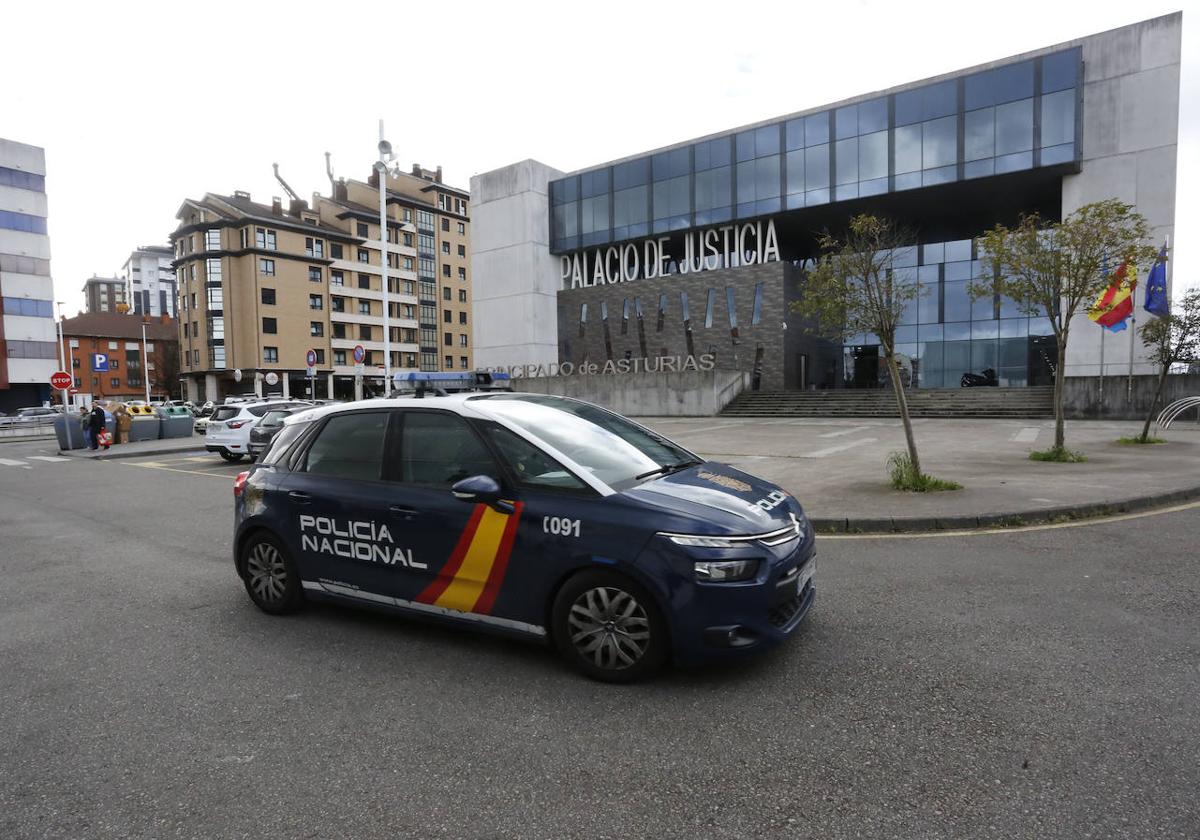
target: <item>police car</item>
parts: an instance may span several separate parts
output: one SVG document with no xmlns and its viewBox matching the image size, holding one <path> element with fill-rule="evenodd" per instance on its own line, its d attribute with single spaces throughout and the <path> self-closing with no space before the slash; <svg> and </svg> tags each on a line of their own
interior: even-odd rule
<svg viewBox="0 0 1200 840">
<path fill-rule="evenodd" d="M 295 612 L 308 598 L 365 605 L 551 643 L 582 672 L 596 679 L 623 683 L 648 675 L 670 659 L 684 664 L 763 651 L 790 637 L 814 603 L 815 540 L 797 500 L 780 488 L 726 465 L 709 462 L 645 427 L 595 405 L 558 396 L 473 391 L 363 401 L 306 410 L 289 417 L 258 464 L 236 477 L 234 561 L 251 601 L 268 614 Z"/>
</svg>

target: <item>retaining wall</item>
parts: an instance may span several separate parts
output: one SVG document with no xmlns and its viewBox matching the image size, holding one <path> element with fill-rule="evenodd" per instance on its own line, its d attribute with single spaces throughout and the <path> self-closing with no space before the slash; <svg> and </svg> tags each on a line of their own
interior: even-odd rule
<svg viewBox="0 0 1200 840">
<path fill-rule="evenodd" d="M 520 378 L 512 380 L 513 390 L 567 396 L 595 403 L 627 416 L 712 416 L 717 414 L 745 388 L 749 386 L 750 375 L 746 372 L 714 369 L 710 371 L 665 372 Z"/>
</svg>

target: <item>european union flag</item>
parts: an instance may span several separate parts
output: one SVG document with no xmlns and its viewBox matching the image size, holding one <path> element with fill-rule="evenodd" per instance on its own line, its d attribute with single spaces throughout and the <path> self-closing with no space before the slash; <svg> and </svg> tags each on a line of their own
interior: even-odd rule
<svg viewBox="0 0 1200 840">
<path fill-rule="evenodd" d="M 1169 314 L 1169 304 L 1166 281 L 1167 246 L 1164 244 L 1153 267 L 1150 272 L 1147 281 L 1144 308 L 1156 316 L 1163 317 Z"/>
</svg>

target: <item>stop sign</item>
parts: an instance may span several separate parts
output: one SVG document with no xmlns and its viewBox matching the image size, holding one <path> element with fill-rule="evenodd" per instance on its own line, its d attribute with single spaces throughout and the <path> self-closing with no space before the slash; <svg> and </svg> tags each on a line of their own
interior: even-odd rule
<svg viewBox="0 0 1200 840">
<path fill-rule="evenodd" d="M 50 378 L 50 383 L 53 388 L 60 390 L 67 389 L 73 385 L 73 378 L 68 372 L 62 371 L 56 371 Z"/>
</svg>

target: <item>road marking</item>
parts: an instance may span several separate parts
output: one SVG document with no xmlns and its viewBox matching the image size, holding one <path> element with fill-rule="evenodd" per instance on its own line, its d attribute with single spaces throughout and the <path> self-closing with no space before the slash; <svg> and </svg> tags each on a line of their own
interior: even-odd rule
<svg viewBox="0 0 1200 840">
<path fill-rule="evenodd" d="M 19 466 L 24 467 L 28 466 L 24 461 L 2 458 L 0 458 L 0 465 L 11 466 Z"/>
<path fill-rule="evenodd" d="M 672 432 L 673 437 L 686 434 L 691 434 L 702 433 L 720 429 L 738 427 L 743 427 L 748 425 L 742 422 L 721 424 L 695 429 L 687 430 L 681 430 Z"/>
<path fill-rule="evenodd" d="M 1196 509 L 1200 507 L 1200 500 L 1188 503 L 1148 511 L 1064 522 L 1002 528 L 952 530 L 921 533 L 843 534 L 818 533 L 819 539 L 825 540 L 929 539 L 934 538 L 987 536 L 1013 534 L 1108 524 Z"/>
<path fill-rule="evenodd" d="M 68 458 L 56 456 L 39 456 L 35 455 L 33 456 L 27 456 L 32 460 L 38 460 L 46 462 L 55 463 L 65 462 L 69 460 Z"/>
<path fill-rule="evenodd" d="M 842 436 L 868 430 L 871 427 L 865 426 L 857 426 L 832 432 L 823 433 L 817 436 L 824 438 L 829 438 Z"/>
<path fill-rule="evenodd" d="M 799 457 L 816 458 L 820 458 L 865 444 L 875 442 L 876 438 L 863 438 L 853 441 L 819 450 L 809 453 L 800 455 Z"/>
<path fill-rule="evenodd" d="M 222 475 L 204 471 L 179 469 L 165 466 L 155 463 L 124 463 L 125 466 L 145 468 L 206 476 L 219 478 L 225 481 L 230 481 L 231 477 L 226 474 Z"/>
<path fill-rule="evenodd" d="M 1026 427 L 1012 435 L 1012 441 L 1020 443 L 1032 443 L 1036 440 L 1040 432 L 1039 428 L 1033 427 Z"/>
</svg>

